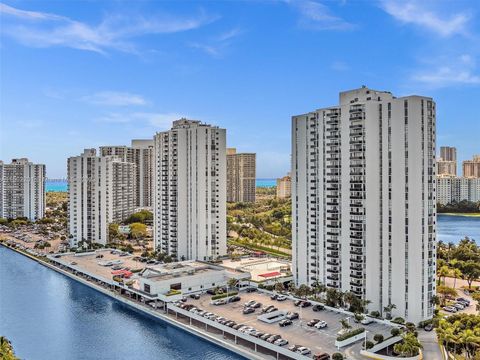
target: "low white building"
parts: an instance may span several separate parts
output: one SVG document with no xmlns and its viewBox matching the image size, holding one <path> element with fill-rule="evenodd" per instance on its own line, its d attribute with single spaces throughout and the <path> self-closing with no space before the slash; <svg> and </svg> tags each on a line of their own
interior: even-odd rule
<svg viewBox="0 0 480 360">
<path fill-rule="evenodd" d="M 480 178 L 452 177 L 454 176 L 437 176 L 437 203 L 444 205 L 454 202 L 459 202 L 465 200 L 472 202 L 476 202 L 480 201 Z"/>
<path fill-rule="evenodd" d="M 226 268 L 199 261 L 190 260 L 148 267 L 142 271 L 133 288 L 135 288 L 152 296 L 158 296 L 159 299 L 163 300 L 170 295 L 174 295 L 180 292 L 182 295 L 200 292 L 219 286 L 223 286 L 227 285 L 229 279 L 234 278 L 238 280 L 248 280 L 251 273 Z"/>
</svg>

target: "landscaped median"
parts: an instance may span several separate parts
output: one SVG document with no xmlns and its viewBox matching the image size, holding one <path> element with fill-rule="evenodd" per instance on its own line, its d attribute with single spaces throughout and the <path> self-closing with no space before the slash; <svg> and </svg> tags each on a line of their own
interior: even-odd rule
<svg viewBox="0 0 480 360">
<path fill-rule="evenodd" d="M 238 295 L 238 292 L 227 292 L 229 293 L 225 293 L 214 295 L 211 298 L 212 301 L 215 300 L 221 299 Z"/>
<path fill-rule="evenodd" d="M 350 331 L 339 336 L 337 338 L 335 341 L 335 345 L 338 349 L 339 348 L 349 345 L 357 341 L 361 340 L 365 338 L 365 328 L 361 327 Z"/>
</svg>

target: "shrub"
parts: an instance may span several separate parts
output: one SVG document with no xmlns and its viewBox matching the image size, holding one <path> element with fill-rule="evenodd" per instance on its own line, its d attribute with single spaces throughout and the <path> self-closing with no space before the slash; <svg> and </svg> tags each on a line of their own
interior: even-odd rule
<svg viewBox="0 0 480 360">
<path fill-rule="evenodd" d="M 373 338 L 375 342 L 380 343 L 384 341 L 384 336 L 381 334 L 375 334 Z"/>
<path fill-rule="evenodd" d="M 179 290 L 171 289 L 167 292 L 166 296 L 180 295 L 182 292 Z"/>
<path fill-rule="evenodd" d="M 415 324 L 411 322 L 407 322 L 405 325 L 408 331 L 410 332 L 414 332 L 416 329 L 416 328 Z"/>
<path fill-rule="evenodd" d="M 395 318 L 392 320 L 390 320 L 394 323 L 400 324 L 404 324 L 405 323 L 405 319 L 401 317 L 397 317 Z"/>
<path fill-rule="evenodd" d="M 228 293 L 218 294 L 211 297 L 211 300 L 216 300 L 227 297 L 228 295 L 228 297 L 233 296 L 238 294 L 238 292 L 230 292 L 227 294 Z"/>
<path fill-rule="evenodd" d="M 429 319 L 429 320 L 420 321 L 418 325 L 419 328 L 424 328 L 425 326 L 430 324 L 433 323 L 433 319 Z"/>
<path fill-rule="evenodd" d="M 334 353 L 332 355 L 332 360 L 343 360 L 344 358 L 343 354 L 342 354 L 338 352 Z"/>
<path fill-rule="evenodd" d="M 399 336 L 401 334 L 401 330 L 397 328 L 392 328 L 390 334 L 391 332 L 391 335 L 395 337 L 395 336 Z"/>
<path fill-rule="evenodd" d="M 374 343 L 371 341 L 366 341 L 365 346 L 365 347 L 367 350 L 370 349 L 374 346 Z"/>
<path fill-rule="evenodd" d="M 337 337 L 337 341 L 342 341 L 354 336 L 358 335 L 364 332 L 366 330 L 362 327 L 361 327 L 348 332 L 344 334 Z"/>
<path fill-rule="evenodd" d="M 378 318 L 380 317 L 380 315 L 379 311 L 372 311 L 370 314 L 371 317 Z"/>
</svg>

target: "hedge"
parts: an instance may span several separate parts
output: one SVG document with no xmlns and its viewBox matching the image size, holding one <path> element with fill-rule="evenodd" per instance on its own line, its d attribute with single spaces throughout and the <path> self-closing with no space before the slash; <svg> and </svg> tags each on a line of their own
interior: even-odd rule
<svg viewBox="0 0 480 360">
<path fill-rule="evenodd" d="M 361 327 L 348 332 L 342 335 L 338 336 L 336 340 L 339 341 L 343 341 L 349 338 L 360 334 L 364 332 L 366 330 L 362 327 Z"/>
<path fill-rule="evenodd" d="M 401 325 L 405 324 L 405 320 L 401 317 L 397 317 L 392 320 L 391 321 L 391 322 L 399 324 L 403 324 Z"/>
<path fill-rule="evenodd" d="M 234 296 L 238 294 L 238 292 L 230 292 L 228 293 L 218 294 L 211 297 L 211 300 L 216 300 L 227 297 Z"/>
</svg>

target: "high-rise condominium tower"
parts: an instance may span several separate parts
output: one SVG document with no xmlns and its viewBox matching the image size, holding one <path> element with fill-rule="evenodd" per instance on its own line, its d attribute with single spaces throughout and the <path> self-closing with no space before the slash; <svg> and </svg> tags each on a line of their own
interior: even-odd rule
<svg viewBox="0 0 480 360">
<path fill-rule="evenodd" d="M 227 202 L 255 202 L 256 159 L 256 153 L 236 153 L 236 148 L 227 148 Z"/>
<path fill-rule="evenodd" d="M 444 175 L 457 176 L 457 157 L 456 148 L 452 147 L 442 146 L 440 149 L 440 157 L 437 162 L 437 175 Z"/>
<path fill-rule="evenodd" d="M 463 169 L 463 175 L 464 177 L 475 178 L 480 178 L 480 155 L 474 155 L 472 160 L 467 160 L 463 161 L 462 165 Z"/>
<path fill-rule="evenodd" d="M 397 305 L 392 316 L 401 316 L 416 323 L 433 315 L 431 300 L 435 292 L 435 251 L 436 229 L 435 186 L 435 104 L 431 98 L 418 96 L 395 98 L 388 92 L 376 91 L 363 87 L 359 89 L 340 93 L 340 104 L 301 115 L 292 117 L 292 218 L 293 272 L 297 284 L 313 284 L 317 281 L 331 288 L 352 292 L 360 298 L 371 301 L 368 309 L 382 312 L 390 304 Z"/>
<path fill-rule="evenodd" d="M 124 161 L 134 163 L 136 166 L 135 174 L 136 184 L 136 198 L 135 203 L 137 207 L 151 207 L 153 203 L 153 140 L 144 139 L 140 140 L 132 140 L 130 147 L 124 146 L 104 146 L 100 147 L 101 156 L 115 155 L 119 157 Z"/>
<path fill-rule="evenodd" d="M 36 220 L 44 217 L 45 209 L 45 182 L 46 170 L 45 165 L 39 164 L 34 164 L 25 158 L 21 158 L 12 160 L 11 164 L 5 164 L 0 160 L 0 218 L 14 218 L 25 217 L 31 220 Z"/>
<path fill-rule="evenodd" d="M 89 241 L 104 244 L 108 243 L 108 224 L 117 223 L 124 220 L 135 211 L 135 172 L 135 164 L 126 161 L 116 156 L 105 156 L 97 157 L 95 149 L 85 149 L 82 155 L 68 158 L 68 185 L 69 205 L 68 224 L 70 235 L 70 246 L 77 246 L 80 241 Z"/>
<path fill-rule="evenodd" d="M 208 260 L 226 254 L 226 130 L 191 120 L 181 119 L 174 122 L 171 130 L 157 133 L 154 138 L 155 145 L 154 152 L 155 167 L 154 194 L 154 240 L 155 248 L 178 259 L 189 259 Z"/>
<path fill-rule="evenodd" d="M 290 173 L 285 176 L 276 180 L 276 194 L 277 198 L 279 198 L 283 199 L 291 197 L 291 178 Z"/>
</svg>

